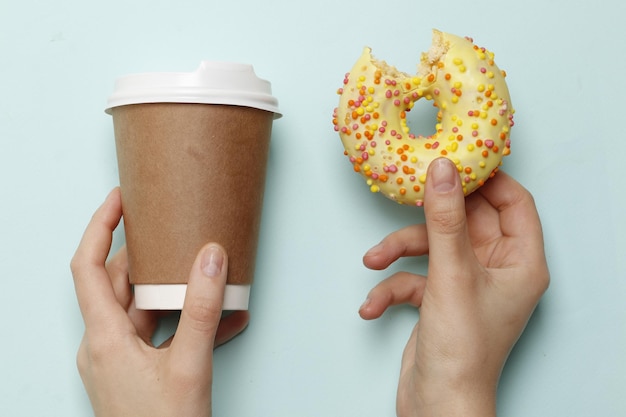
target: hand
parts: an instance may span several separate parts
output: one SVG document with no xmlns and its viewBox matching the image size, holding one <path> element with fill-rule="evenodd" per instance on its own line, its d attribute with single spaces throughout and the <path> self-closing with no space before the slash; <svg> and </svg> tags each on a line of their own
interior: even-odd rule
<svg viewBox="0 0 626 417">
<path fill-rule="evenodd" d="M 502 368 L 513 346 L 519 338 L 540 298 L 549 285 L 549 274 L 545 258 L 541 226 L 532 195 L 502 171 L 464 200 L 459 177 L 453 164 L 446 159 L 437 159 L 429 167 L 424 206 L 426 224 L 414 225 L 391 234 L 364 256 L 364 264 L 371 269 L 384 269 L 400 257 L 429 255 L 428 277 L 400 271 L 380 283 L 370 293 L 359 314 L 366 319 L 378 318 L 390 305 L 409 303 L 419 308 L 420 316 L 404 351 L 397 397 L 398 416 L 495 416 L 496 390 Z"/>
<path fill-rule="evenodd" d="M 85 325 L 85 333 L 77 355 L 77 364 L 96 416 L 151 416 L 211 416 L 212 354 L 214 347 L 231 339 L 246 327 L 249 317 L 247 311 L 238 311 L 220 320 L 228 261 L 225 251 L 217 244 L 209 244 L 202 248 L 190 272 L 186 297 L 176 334 L 157 348 L 153 346 L 151 340 L 161 313 L 136 309 L 128 279 L 128 268 L 126 250 L 122 249 L 105 265 L 111 245 L 112 235 L 121 218 L 121 199 L 119 189 L 114 189 L 93 216 L 71 263 L 77 297 Z"/>
</svg>

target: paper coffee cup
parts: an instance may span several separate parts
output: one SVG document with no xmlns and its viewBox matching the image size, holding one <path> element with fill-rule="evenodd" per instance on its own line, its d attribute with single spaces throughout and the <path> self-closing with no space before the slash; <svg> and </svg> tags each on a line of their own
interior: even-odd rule
<svg viewBox="0 0 626 417">
<path fill-rule="evenodd" d="M 229 256 L 228 276 L 223 310 L 247 310 L 251 283 L 253 279 L 272 123 L 280 114 L 269 82 L 258 78 L 250 65 L 203 61 L 197 71 L 189 73 L 148 73 L 125 76 L 117 80 L 106 111 L 113 116 L 126 240 L 129 260 L 129 278 L 134 287 L 136 308 L 175 310 L 182 308 L 190 269 L 200 248 L 209 241 L 223 245 Z"/>
</svg>

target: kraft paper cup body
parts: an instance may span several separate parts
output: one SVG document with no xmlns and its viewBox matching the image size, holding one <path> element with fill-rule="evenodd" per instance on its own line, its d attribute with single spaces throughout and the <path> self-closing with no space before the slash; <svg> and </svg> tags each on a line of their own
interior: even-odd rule
<svg viewBox="0 0 626 417">
<path fill-rule="evenodd" d="M 176 310 L 182 308 L 190 269 L 201 247 L 208 242 L 217 242 L 226 249 L 229 259 L 227 284 L 223 310 L 247 310 L 250 288 L 253 280 L 270 138 L 273 119 L 280 117 L 269 83 L 256 77 L 251 66 L 242 64 L 203 62 L 197 71 L 190 73 L 154 73 L 127 76 L 119 79 L 106 111 L 113 116 L 126 240 L 129 262 L 129 278 L 134 287 L 136 308 Z"/>
</svg>

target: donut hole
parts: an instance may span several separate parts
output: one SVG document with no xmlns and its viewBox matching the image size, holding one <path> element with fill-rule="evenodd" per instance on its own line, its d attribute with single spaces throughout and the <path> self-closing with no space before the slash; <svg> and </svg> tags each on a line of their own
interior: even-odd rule
<svg viewBox="0 0 626 417">
<path fill-rule="evenodd" d="M 421 99 L 415 102 L 414 106 L 410 111 L 406 112 L 406 121 L 411 133 L 416 136 L 430 136 L 436 134 L 436 128 L 438 109 L 433 106 L 433 101 Z"/>
</svg>

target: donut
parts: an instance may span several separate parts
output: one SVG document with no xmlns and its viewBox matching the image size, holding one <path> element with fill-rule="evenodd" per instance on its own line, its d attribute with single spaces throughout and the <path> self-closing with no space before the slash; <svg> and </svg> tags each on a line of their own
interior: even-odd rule
<svg viewBox="0 0 626 417">
<path fill-rule="evenodd" d="M 494 61 L 494 54 L 485 48 L 476 46 L 472 39 L 434 30 L 430 51 L 422 53 L 416 76 L 410 75 L 374 58 L 370 47 L 365 47 L 361 56 L 344 78 L 343 87 L 338 89 L 339 103 L 333 114 L 333 124 L 341 139 L 347 156 L 355 171 L 363 176 L 372 192 L 378 192 L 401 204 L 423 206 L 427 166 L 436 158 L 445 157 L 454 162 L 460 175 L 464 193 L 468 195 L 495 175 L 502 163 L 502 158 L 510 153 L 510 131 L 513 125 L 514 112 L 505 79 L 506 73 L 498 68 Z M 407 122 L 407 113 L 412 110 L 416 101 L 423 98 L 432 101 L 437 110 L 437 120 L 431 135 L 421 135 L 412 133 Z"/>
</svg>

